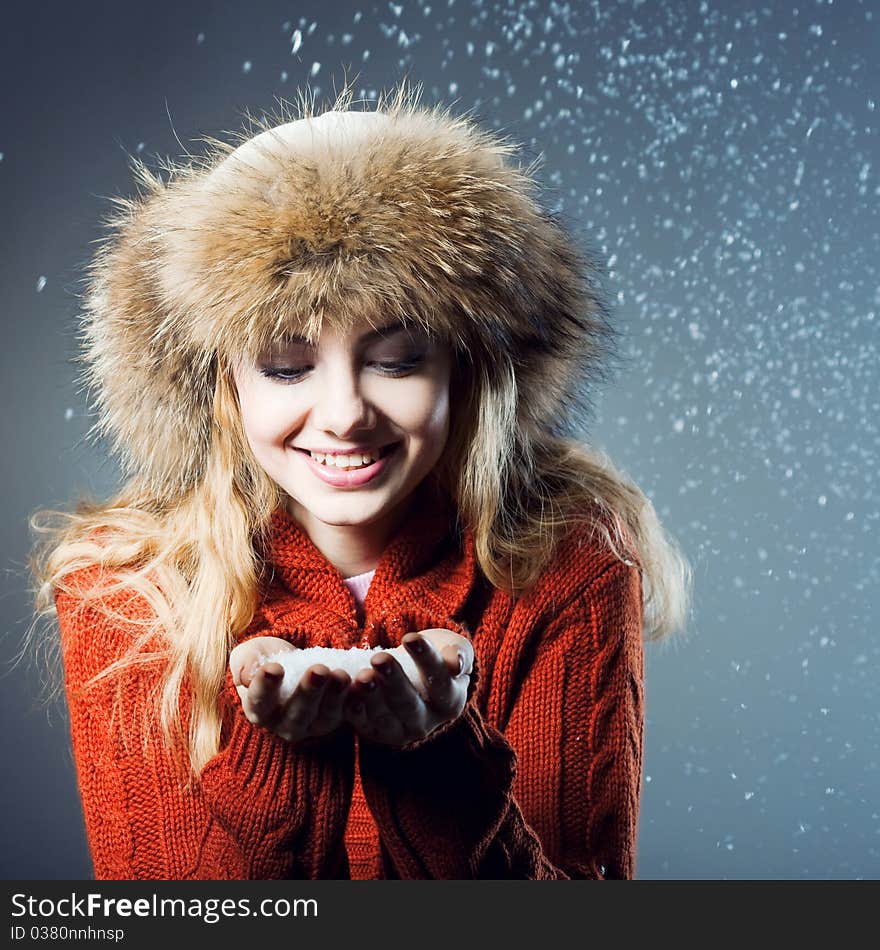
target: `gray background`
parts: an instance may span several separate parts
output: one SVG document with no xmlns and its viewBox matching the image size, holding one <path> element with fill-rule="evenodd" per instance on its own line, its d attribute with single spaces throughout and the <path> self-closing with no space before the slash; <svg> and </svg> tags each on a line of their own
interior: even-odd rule
<svg viewBox="0 0 880 950">
<path fill-rule="evenodd" d="M 63 706 L 40 707 L 38 672 L 11 664 L 30 619 L 26 571 L 29 512 L 46 505 L 69 506 L 83 490 L 104 497 L 119 474 L 102 450 L 83 444 L 88 409 L 74 385 L 75 318 L 84 265 L 111 195 L 132 193 L 125 153 L 178 156 L 200 136 L 241 128 L 245 111 L 258 115 L 309 82 L 321 102 L 348 73 L 367 97 L 407 75 L 425 86 L 424 101 L 444 100 L 522 143 L 525 161 L 544 153 L 545 200 L 604 261 L 626 361 L 599 401 L 591 434 L 645 490 L 694 563 L 696 596 L 691 638 L 648 650 L 646 750 L 637 875 L 641 878 L 876 878 L 880 869 L 880 797 L 878 791 L 877 499 L 878 412 L 878 85 L 879 11 L 874 3 L 645 3 L 475 3 L 445 0 L 404 5 L 361 3 L 17 4 L 4 7 L 0 144 L 3 483 L 6 505 L 2 610 L 3 878 L 88 878 L 91 873 Z M 291 36 L 299 28 L 303 45 L 293 56 Z"/>
</svg>

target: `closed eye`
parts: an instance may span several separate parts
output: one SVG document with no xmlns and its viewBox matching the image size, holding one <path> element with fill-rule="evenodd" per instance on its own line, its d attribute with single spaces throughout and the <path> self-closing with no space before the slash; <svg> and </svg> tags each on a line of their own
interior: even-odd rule
<svg viewBox="0 0 880 950">
<path fill-rule="evenodd" d="M 407 375 L 419 367 L 424 361 L 424 354 L 414 354 L 406 359 L 393 361 L 372 361 L 366 364 L 369 367 L 373 368 L 383 375 L 395 378 Z M 294 383 L 300 381 L 314 368 L 310 365 L 299 367 L 265 367 L 260 370 L 262 376 L 285 383 Z"/>
</svg>

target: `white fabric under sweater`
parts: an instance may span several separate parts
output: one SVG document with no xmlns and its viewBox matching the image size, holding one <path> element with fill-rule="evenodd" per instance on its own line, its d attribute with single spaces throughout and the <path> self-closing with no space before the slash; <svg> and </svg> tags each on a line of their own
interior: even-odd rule
<svg viewBox="0 0 880 950">
<path fill-rule="evenodd" d="M 373 577 L 375 573 L 375 569 L 363 573 L 346 578 L 344 578 L 344 582 L 351 591 L 358 606 L 362 607 L 368 590 Z"/>
</svg>

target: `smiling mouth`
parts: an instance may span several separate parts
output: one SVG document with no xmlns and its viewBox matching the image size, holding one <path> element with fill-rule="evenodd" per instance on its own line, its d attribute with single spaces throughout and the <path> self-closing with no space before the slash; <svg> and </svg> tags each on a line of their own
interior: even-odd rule
<svg viewBox="0 0 880 950">
<path fill-rule="evenodd" d="M 306 455 L 314 462 L 330 470 L 343 471 L 353 471 L 369 467 L 392 452 L 401 443 L 395 442 L 381 447 L 378 451 L 367 453 L 340 454 L 335 456 L 318 453 L 313 453 L 307 449 L 297 448 L 298 451 Z"/>
</svg>

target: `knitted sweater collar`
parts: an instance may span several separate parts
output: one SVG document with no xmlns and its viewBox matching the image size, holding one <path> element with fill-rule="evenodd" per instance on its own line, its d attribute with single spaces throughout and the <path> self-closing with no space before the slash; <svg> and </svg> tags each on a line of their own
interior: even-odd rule
<svg viewBox="0 0 880 950">
<path fill-rule="evenodd" d="M 408 514 L 387 545 L 378 564 L 364 603 L 365 623 L 360 627 L 356 603 L 339 570 L 323 555 L 300 524 L 281 506 L 272 514 L 267 555 L 270 566 L 270 584 L 264 610 L 285 627 L 302 629 L 311 641 L 322 633 L 311 628 L 320 623 L 325 645 L 360 645 L 386 645 L 397 642 L 407 628 L 445 626 L 461 609 L 474 585 L 476 566 L 472 534 L 457 525 L 454 506 L 448 499 L 422 483 L 415 491 Z"/>
</svg>

